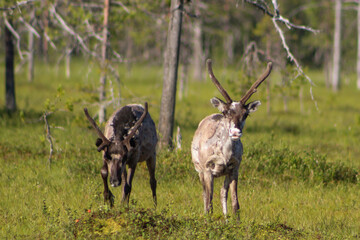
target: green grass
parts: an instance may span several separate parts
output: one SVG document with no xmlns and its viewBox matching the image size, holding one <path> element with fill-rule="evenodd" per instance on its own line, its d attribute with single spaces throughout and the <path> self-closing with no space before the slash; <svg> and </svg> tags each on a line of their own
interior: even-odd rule
<svg viewBox="0 0 360 240">
<path fill-rule="evenodd" d="M 243 136 L 244 152 L 239 179 L 240 221 L 231 216 L 226 221 L 222 214 L 219 197 L 219 192 L 223 179 L 215 179 L 214 212 L 211 216 L 203 214 L 202 189 L 197 174 L 191 162 L 190 145 L 193 134 L 200 120 L 207 115 L 216 111 L 209 103 L 210 97 L 221 96 L 208 79 L 204 82 L 189 82 L 184 99 L 177 99 L 175 126 L 180 126 L 183 138 L 183 150 L 179 152 L 161 151 L 157 155 L 158 207 L 153 209 L 148 173 L 145 164 L 139 164 L 135 175 L 129 208 L 120 205 L 120 188 L 112 189 L 115 196 L 115 207 L 111 209 L 103 203 L 103 189 L 100 171 L 102 165 L 101 154 L 97 152 L 94 144 L 96 136 L 84 117 L 82 110 L 86 106 L 93 115 L 97 111 L 97 88 L 99 76 L 97 65 L 77 60 L 72 63 L 71 79 L 66 79 L 61 65 L 57 72 L 55 66 L 37 63 L 35 73 L 36 77 L 33 83 L 27 83 L 24 72 L 16 73 L 16 88 L 18 111 L 9 115 L 3 108 L 0 112 L 0 238 L 34 239 L 93 238 L 131 239 L 135 238 L 154 239 L 329 239 L 353 239 L 360 238 L 360 116 L 359 92 L 355 88 L 354 77 L 337 95 L 324 87 L 321 73 L 313 71 L 309 73 L 317 85 L 313 89 L 319 111 L 309 96 L 309 85 L 304 85 L 304 111 L 300 113 L 300 104 L 295 94 L 290 97 L 288 104 L 289 112 L 284 111 L 280 93 L 275 86 L 280 80 L 280 75 L 275 72 L 272 76 L 272 110 L 269 116 L 266 112 L 265 86 L 261 86 L 251 99 L 260 99 L 263 104 L 247 121 Z M 120 86 L 121 104 L 149 102 L 149 111 L 157 125 L 159 116 L 162 81 L 162 68 L 143 65 L 134 67 L 129 71 L 124 67 L 120 68 Z M 234 99 L 237 91 L 236 81 L 238 74 L 234 69 L 218 69 L 214 64 L 214 71 Z M 55 150 L 50 169 L 48 162 L 49 145 L 45 138 L 44 122 L 40 118 L 46 109 L 57 111 L 49 117 Z M 119 84 L 112 78 L 116 97 L 118 93 Z M 0 94 L 0 106 L 4 106 L 4 95 Z M 108 116 L 114 110 L 111 104 L 108 108 Z M 4 86 L 0 85 L 0 92 L 4 94 Z M 0 75 L 4 75 L 4 69 L 0 68 Z"/>
</svg>

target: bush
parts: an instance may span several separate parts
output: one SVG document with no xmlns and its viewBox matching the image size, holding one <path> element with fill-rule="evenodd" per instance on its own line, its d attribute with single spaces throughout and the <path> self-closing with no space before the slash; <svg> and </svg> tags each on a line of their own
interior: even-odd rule
<svg viewBox="0 0 360 240">
<path fill-rule="evenodd" d="M 359 183 L 359 170 L 345 165 L 343 163 L 331 162 L 327 162 L 326 155 L 322 155 L 313 151 L 301 153 L 290 150 L 287 146 L 280 149 L 275 149 L 264 143 L 259 143 L 254 146 L 250 146 L 245 153 L 243 158 L 242 167 L 246 169 L 244 172 L 255 172 L 268 176 L 279 177 L 284 180 L 298 180 L 321 183 L 325 184 L 342 182 L 353 183 Z"/>
</svg>

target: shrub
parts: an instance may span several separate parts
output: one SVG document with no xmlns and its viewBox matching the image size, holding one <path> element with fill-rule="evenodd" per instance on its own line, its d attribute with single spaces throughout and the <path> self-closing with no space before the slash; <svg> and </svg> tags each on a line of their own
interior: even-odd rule
<svg viewBox="0 0 360 240">
<path fill-rule="evenodd" d="M 313 151 L 301 153 L 290 150 L 287 146 L 280 149 L 275 149 L 264 143 L 260 143 L 248 148 L 244 155 L 244 160 L 241 167 L 245 168 L 244 173 L 250 172 L 250 173 L 255 171 L 264 175 L 269 176 L 279 177 L 284 180 L 291 179 L 306 181 L 311 182 L 316 182 L 325 184 L 342 182 L 353 183 L 358 183 L 359 170 L 345 165 L 343 163 L 331 162 L 327 162 L 326 155 L 322 155 Z"/>
</svg>

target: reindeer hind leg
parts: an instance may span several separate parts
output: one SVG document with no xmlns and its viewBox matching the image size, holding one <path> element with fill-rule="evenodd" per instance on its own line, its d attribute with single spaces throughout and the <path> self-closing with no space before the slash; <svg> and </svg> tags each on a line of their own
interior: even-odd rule
<svg viewBox="0 0 360 240">
<path fill-rule="evenodd" d="M 155 177 L 156 159 L 156 154 L 154 153 L 146 162 L 149 173 L 150 179 L 150 187 L 151 187 L 154 204 L 155 208 L 157 205 L 157 199 L 156 192 L 157 182 Z"/>
</svg>

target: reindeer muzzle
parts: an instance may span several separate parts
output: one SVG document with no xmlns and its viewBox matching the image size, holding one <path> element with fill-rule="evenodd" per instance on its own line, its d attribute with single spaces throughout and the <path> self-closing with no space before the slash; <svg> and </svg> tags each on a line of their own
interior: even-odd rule
<svg viewBox="0 0 360 240">
<path fill-rule="evenodd" d="M 121 181 L 115 180 L 111 181 L 110 182 L 111 186 L 113 187 L 117 187 L 121 185 Z"/>
<path fill-rule="evenodd" d="M 229 137 L 230 137 L 232 141 L 237 141 L 241 138 L 242 134 L 241 130 L 240 130 L 237 128 L 230 128 L 229 131 Z"/>
</svg>

